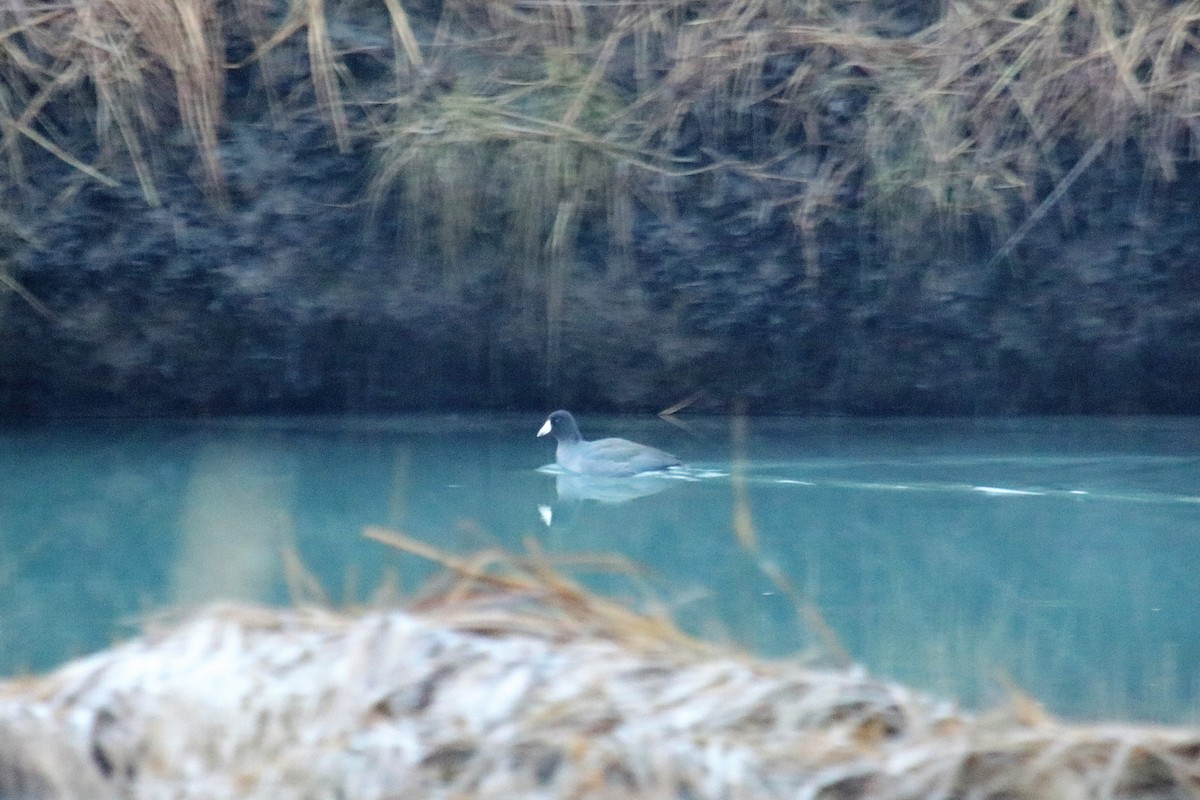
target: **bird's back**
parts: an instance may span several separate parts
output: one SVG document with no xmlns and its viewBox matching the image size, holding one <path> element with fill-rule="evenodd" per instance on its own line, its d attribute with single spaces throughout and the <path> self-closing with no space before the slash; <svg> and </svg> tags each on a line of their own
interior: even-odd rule
<svg viewBox="0 0 1200 800">
<path fill-rule="evenodd" d="M 593 441 L 560 442 L 556 450 L 556 460 L 560 466 L 577 473 L 609 476 L 626 476 L 663 469 L 681 464 L 678 458 L 661 450 L 620 438 L 607 438 Z"/>
</svg>

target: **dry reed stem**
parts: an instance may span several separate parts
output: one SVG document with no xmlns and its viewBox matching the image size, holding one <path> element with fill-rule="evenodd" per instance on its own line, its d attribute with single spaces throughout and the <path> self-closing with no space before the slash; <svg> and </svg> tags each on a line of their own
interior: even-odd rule
<svg viewBox="0 0 1200 800">
<path fill-rule="evenodd" d="M 565 576 L 560 570 L 565 567 L 621 573 L 642 587 L 643 597 L 649 599 L 652 595 L 638 577 L 642 571 L 626 559 L 609 554 L 550 556 L 541 551 L 532 540 L 528 541 L 529 555 L 523 558 L 502 550 L 482 550 L 466 560 L 396 531 L 370 527 L 363 532 L 366 537 L 441 565 L 453 580 L 438 580 L 418 597 L 416 606 L 424 613 L 437 613 L 437 609 L 459 609 L 465 604 L 477 604 L 487 596 L 497 597 L 504 615 L 518 614 L 527 601 L 515 607 L 512 600 L 535 601 L 566 616 L 557 621 L 538 612 L 532 616 L 544 630 L 546 625 L 589 626 L 592 634 L 631 642 L 638 639 L 657 646 L 667 642 L 681 653 L 704 653 L 712 651 L 709 646 L 679 631 L 662 611 L 652 615 L 631 611 L 626 606 L 591 593 Z M 494 608 L 483 617 L 472 617 L 474 626 L 489 627 Z"/>
<path fill-rule="evenodd" d="M 348 152 L 350 144 L 350 129 L 336 72 L 337 68 L 325 23 L 324 0 L 305 0 L 306 28 L 312 75 L 318 106 L 331 123 L 338 149 L 342 152 Z"/>
<path fill-rule="evenodd" d="M 65 163 L 82 173 L 108 186 L 118 186 L 119 182 L 73 156 L 35 130 L 27 126 L 14 124 L 15 130 Z"/>
<path fill-rule="evenodd" d="M 413 31 L 408 17 L 399 0 L 384 0 L 387 9 L 393 25 L 393 31 L 411 65 L 418 70 L 424 69 L 425 63 L 416 36 Z"/>
<path fill-rule="evenodd" d="M 818 609 L 804 594 L 776 563 L 763 554 L 753 520 L 745 478 L 745 465 L 747 461 L 747 423 L 745 413 L 740 411 L 732 419 L 730 432 L 732 512 L 731 526 L 740 547 L 753 558 L 756 566 L 770 582 L 792 602 L 798 619 L 821 643 L 827 657 L 834 663 L 843 667 L 849 667 L 855 662 L 832 627 Z"/>
<path fill-rule="evenodd" d="M 0 264 L 0 284 L 23 300 L 39 315 L 45 319 L 56 321 L 57 317 L 47 307 L 22 284 L 11 275 L 6 266 Z"/>
<path fill-rule="evenodd" d="M 1008 257 L 1039 221 L 1045 216 L 1070 188 L 1074 182 L 1100 155 L 1107 146 L 1109 141 L 1103 139 L 1097 139 L 1071 170 L 1058 182 L 1054 189 L 1010 236 L 988 262 L 989 269 Z"/>
</svg>

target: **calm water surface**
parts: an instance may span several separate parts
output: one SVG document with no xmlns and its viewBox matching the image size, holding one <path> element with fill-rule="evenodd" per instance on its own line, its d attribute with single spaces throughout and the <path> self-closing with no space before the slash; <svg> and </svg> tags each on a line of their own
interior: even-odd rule
<svg viewBox="0 0 1200 800">
<path fill-rule="evenodd" d="M 820 644 L 763 566 L 776 566 L 823 615 L 848 651 L 872 671 L 976 707 L 1002 701 L 1009 680 L 1064 715 L 1200 723 L 1200 419 L 899 420 L 750 419 L 740 440 L 727 419 L 682 417 L 680 427 L 651 418 L 581 417 L 584 436 L 622 435 L 675 451 L 690 465 L 682 477 L 583 481 L 543 468 L 553 459 L 552 442 L 533 438 L 542 417 L 469 415 L 360 419 L 50 422 L 0 428 L 0 673 L 42 670 L 130 635 L 139 616 L 159 609 L 229 598 L 289 603 L 283 552 L 294 551 L 334 600 L 363 600 L 387 580 L 412 590 L 431 572 L 428 565 L 362 537 L 365 526 L 385 526 L 460 553 L 498 545 L 520 550 L 528 536 L 550 553 L 617 552 L 649 568 L 654 586 L 688 628 L 767 656 L 787 656 Z M 747 508 L 755 542 L 734 535 L 734 506 Z M 605 591 L 632 592 L 626 581 L 599 577 L 592 585 Z"/>
</svg>

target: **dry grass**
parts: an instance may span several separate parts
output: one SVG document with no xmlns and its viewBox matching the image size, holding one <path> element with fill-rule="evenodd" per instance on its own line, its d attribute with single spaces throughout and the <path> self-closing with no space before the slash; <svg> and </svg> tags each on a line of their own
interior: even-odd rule
<svg viewBox="0 0 1200 800">
<path fill-rule="evenodd" d="M 751 182 L 760 218 L 783 212 L 807 243 L 854 198 L 886 226 L 909 230 L 982 216 L 1011 251 L 1023 222 L 1054 210 L 1081 171 L 1108 153 L 1139 153 L 1153 181 L 1173 181 L 1179 162 L 1195 160 L 1194 121 L 1200 113 L 1200 13 L 1193 4 L 1150 0 L 974 0 L 929 4 L 929 25 L 905 31 L 876 4 L 770 0 L 650 0 L 638 3 L 538 0 L 447 1 L 437 19 L 415 19 L 400 0 L 381 0 L 390 24 L 397 83 L 388 114 L 349 115 L 342 56 L 330 38 L 325 0 L 296 0 L 273 30 L 253 0 L 239 0 L 222 17 L 214 0 L 66 0 L 60 4 L 12 3 L 0 11 L 0 109 L 6 180 L 27 183 L 22 143 L 45 149 L 90 180 L 113 183 L 119 155 L 131 165 L 148 203 L 158 202 L 153 150 L 165 120 L 175 113 L 194 141 L 205 182 L 216 191 L 224 178 L 219 154 L 224 72 L 264 60 L 282 41 L 305 34 L 315 103 L 343 151 L 359 137 L 379 144 L 377 200 L 397 188 L 416 248 L 433 249 L 450 270 L 466 247 L 499 237 L 514 261 L 546 263 L 546 273 L 525 271 L 518 291 L 547 297 L 546 325 L 556 325 L 555 287 L 564 281 L 574 242 L 584 225 L 606 232 L 618 253 L 628 249 L 638 206 L 669 216 L 681 191 L 700 192 L 731 177 Z M 238 25 L 258 49 L 244 64 L 224 64 L 224 38 Z M 82 123 L 95 129 L 97 149 L 83 154 L 67 133 Z M 817 249 L 809 248 L 803 268 L 810 284 L 820 278 Z"/>
<path fill-rule="evenodd" d="M 98 2 L 47 4 L 22 2 L 6 4 L 0 16 L 0 73 L 6 90 L 0 108 L 8 181 L 21 186 L 28 180 L 18 143 L 22 138 L 46 150 L 93 180 L 114 185 L 115 179 L 100 165 L 111 162 L 119 151 L 132 166 L 148 204 L 160 202 L 151 152 L 164 119 L 158 107 L 163 92 L 173 90 L 175 114 L 195 142 L 205 181 L 212 189 L 222 185 L 223 173 L 217 152 L 224 88 L 223 52 L 215 2 L 196 0 L 105 0 Z M 69 135 L 77 125 L 95 130 L 96 149 L 94 160 L 72 151 L 79 139 Z"/>
<path fill-rule="evenodd" d="M 1057 723 L 1026 698 L 979 718 L 854 670 L 820 671 L 792 662 L 763 663 L 690 639 L 657 615 L 646 615 L 582 591 L 538 553 L 523 557 L 491 552 L 459 558 L 382 530 L 372 537 L 431 557 L 449 572 L 403 611 L 336 612 L 217 607 L 181 621 L 161 621 L 140 638 L 47 675 L 0 685 L 0 793 L 84 797 L 253 798 L 257 797 L 656 798 L 1007 798 L 1186 798 L 1200 792 L 1200 731 L 1111 724 L 1086 726 Z"/>
<path fill-rule="evenodd" d="M 381 153 L 378 188 L 400 184 L 428 229 L 439 230 L 439 249 L 450 263 L 470 242 L 504 234 L 522 260 L 546 265 L 546 319 L 554 326 L 559 266 L 582 218 L 605 230 L 616 249 L 627 247 L 636 206 L 670 216 L 680 192 L 717 192 L 730 176 L 756 187 L 747 202 L 762 220 L 784 212 L 805 244 L 804 278 L 813 286 L 821 277 L 817 239 L 825 223 L 845 218 L 848 202 L 859 204 L 887 232 L 912 235 L 934 225 L 952 230 L 967 219 L 983 219 L 994 231 L 998 261 L 1066 197 L 1075 180 L 1106 155 L 1140 154 L 1150 182 L 1175 180 L 1178 163 L 1195 159 L 1192 128 L 1200 110 L 1200 12 L 1191 4 L 1102 0 L 972 1 L 945 4 L 922 30 L 904 33 L 863 4 L 657 0 L 633 5 L 551 0 L 480 5 L 464 1 L 446 5 L 440 45 L 428 57 L 472 78 L 427 102 L 401 101 Z"/>
</svg>

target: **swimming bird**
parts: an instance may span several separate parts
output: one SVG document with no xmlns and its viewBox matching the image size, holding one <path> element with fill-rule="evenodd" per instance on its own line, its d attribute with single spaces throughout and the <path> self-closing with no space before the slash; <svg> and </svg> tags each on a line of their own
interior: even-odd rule
<svg viewBox="0 0 1200 800">
<path fill-rule="evenodd" d="M 563 409 L 552 412 L 537 433 L 539 437 L 552 433 L 557 440 L 556 463 L 565 469 L 578 474 L 615 477 L 636 475 L 640 473 L 660 470 L 682 464 L 678 458 L 661 450 L 621 438 L 608 438 L 591 441 L 584 440 L 572 415 Z"/>
</svg>

